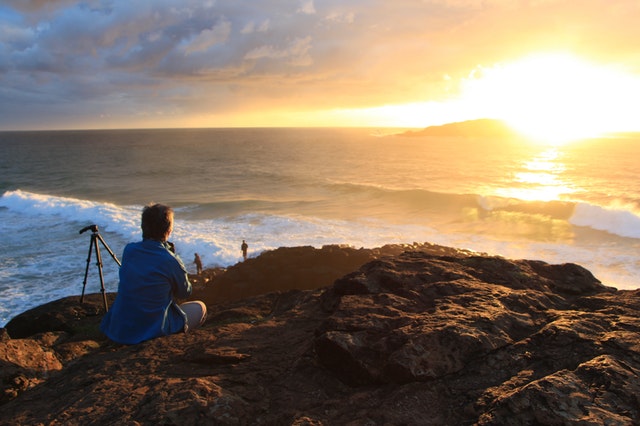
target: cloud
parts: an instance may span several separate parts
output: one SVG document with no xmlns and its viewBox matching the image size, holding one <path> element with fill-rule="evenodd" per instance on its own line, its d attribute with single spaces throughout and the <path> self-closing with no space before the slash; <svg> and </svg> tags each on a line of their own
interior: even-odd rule
<svg viewBox="0 0 640 426">
<path fill-rule="evenodd" d="M 299 10 L 298 8 L 298 13 L 306 14 L 311 15 L 315 14 L 316 12 L 314 5 L 313 0 L 301 0 Z"/>
<path fill-rule="evenodd" d="M 220 43 L 224 43 L 228 38 L 231 31 L 231 23 L 225 20 L 215 25 L 210 29 L 204 29 L 196 36 L 192 40 L 188 42 L 185 48 L 186 54 L 189 54 L 195 52 L 201 52 L 206 51 L 213 46 Z"/>
<path fill-rule="evenodd" d="M 19 11 L 34 13 L 32 12 L 54 11 L 76 3 L 76 0 L 4 0 L 7 6 Z"/>
<path fill-rule="evenodd" d="M 350 24 L 354 22 L 355 18 L 355 14 L 353 11 L 349 12 L 334 12 L 330 12 L 326 17 L 326 20 L 338 23 L 345 23 Z"/>
<path fill-rule="evenodd" d="M 312 0 L 209 0 L 113 0 L 59 1 L 7 0 L 0 8 L 0 130 L 21 123 L 39 125 L 49 116 L 51 123 L 97 126 L 105 115 L 135 127 L 136 111 L 163 111 L 175 118 L 169 125 L 178 125 L 194 114 L 203 116 L 224 112 L 239 114 L 269 108 L 288 110 L 375 107 L 380 105 L 436 100 L 455 95 L 456 83 L 479 65 L 489 66 L 538 49 L 565 48 L 640 69 L 636 41 L 640 35 L 640 7 L 635 0 L 621 0 L 611 4 L 605 0 L 541 0 L 526 2 L 507 0 L 325 0 L 317 3 Z"/>
<path fill-rule="evenodd" d="M 312 62 L 309 52 L 311 45 L 311 37 L 307 37 L 303 38 L 297 38 L 289 43 L 285 48 L 277 48 L 271 45 L 264 45 L 256 48 L 250 51 L 245 55 L 245 59 L 251 60 L 266 59 L 287 59 L 289 64 L 300 66 L 310 65 Z"/>
<path fill-rule="evenodd" d="M 270 19 L 265 19 L 259 24 L 253 21 L 248 22 L 241 30 L 241 34 L 251 34 L 257 32 L 263 33 L 269 31 L 270 27 Z"/>
<path fill-rule="evenodd" d="M 0 27 L 0 38 L 8 51 L 19 52 L 26 50 L 32 45 L 35 34 L 33 30 L 29 28 L 24 28 L 17 25 L 6 24 Z"/>
</svg>

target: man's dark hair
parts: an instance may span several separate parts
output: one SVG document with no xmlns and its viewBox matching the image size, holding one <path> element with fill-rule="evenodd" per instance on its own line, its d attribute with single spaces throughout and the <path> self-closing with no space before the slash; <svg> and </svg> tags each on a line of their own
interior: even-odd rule
<svg viewBox="0 0 640 426">
<path fill-rule="evenodd" d="M 143 239 L 150 239 L 160 241 L 165 241 L 168 237 L 170 233 L 173 220 L 173 209 L 168 206 L 160 204 L 154 204 L 143 207 L 141 225 L 143 235 Z"/>
</svg>

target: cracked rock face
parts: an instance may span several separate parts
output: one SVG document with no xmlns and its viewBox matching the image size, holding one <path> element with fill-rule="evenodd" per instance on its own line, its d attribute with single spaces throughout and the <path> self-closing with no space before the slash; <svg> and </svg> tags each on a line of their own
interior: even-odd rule
<svg viewBox="0 0 640 426">
<path fill-rule="evenodd" d="M 523 261 L 516 262 L 487 257 L 426 257 L 418 253 L 406 253 L 395 258 L 371 262 L 360 270 L 341 278 L 324 296 L 324 302 L 331 315 L 321 328 L 321 334 L 316 340 L 316 350 L 321 361 L 351 384 L 399 383 L 434 380 L 453 374 L 494 352 L 537 333 L 554 318 L 554 311 L 565 309 L 576 295 L 609 291 L 587 271 L 577 266 L 558 265 L 553 266 Z M 546 276 L 567 276 L 569 270 L 581 278 L 570 283 L 553 280 Z M 536 271 L 544 271 L 545 276 Z"/>
</svg>

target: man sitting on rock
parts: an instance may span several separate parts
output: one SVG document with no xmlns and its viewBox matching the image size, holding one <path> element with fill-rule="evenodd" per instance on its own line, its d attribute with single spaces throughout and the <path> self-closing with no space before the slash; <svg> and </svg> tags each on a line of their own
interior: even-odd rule
<svg viewBox="0 0 640 426">
<path fill-rule="evenodd" d="M 188 297 L 191 293 L 192 289 L 184 264 L 176 254 L 174 246 L 168 239 L 173 229 L 173 211 L 171 207 L 159 204 L 154 204 L 143 208 L 141 225 L 143 241 L 126 245 L 123 254 L 121 267 L 119 273 L 120 278 L 117 295 L 112 307 L 106 314 L 101 323 L 100 329 L 113 341 L 124 344 L 134 344 L 157 337 L 194 329 L 202 325 L 206 317 L 206 305 L 200 301 L 192 301 L 178 304 L 176 300 Z"/>
</svg>

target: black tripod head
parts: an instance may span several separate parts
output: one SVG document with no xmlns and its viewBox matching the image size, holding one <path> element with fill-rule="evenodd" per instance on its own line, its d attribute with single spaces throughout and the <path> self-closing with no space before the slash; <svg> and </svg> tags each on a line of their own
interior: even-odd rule
<svg viewBox="0 0 640 426">
<path fill-rule="evenodd" d="M 89 230 L 90 230 L 94 233 L 98 233 L 98 226 L 94 224 L 87 226 L 79 231 L 80 235 L 81 234 Z"/>
</svg>

